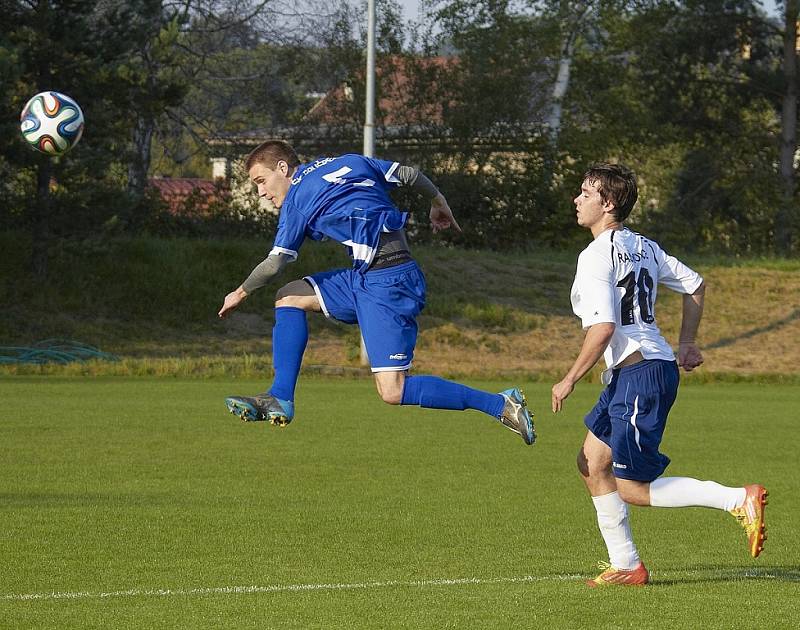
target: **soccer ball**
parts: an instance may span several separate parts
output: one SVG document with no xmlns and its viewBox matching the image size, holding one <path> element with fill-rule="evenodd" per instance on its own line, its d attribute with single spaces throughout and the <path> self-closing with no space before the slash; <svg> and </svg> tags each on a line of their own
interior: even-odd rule
<svg viewBox="0 0 800 630">
<path fill-rule="evenodd" d="M 84 116 L 78 104 L 69 96 L 53 91 L 45 91 L 33 96 L 24 107 L 20 116 L 22 136 L 29 145 L 40 152 L 53 156 L 61 155 L 71 149 L 80 140 L 84 127 Z"/>
</svg>

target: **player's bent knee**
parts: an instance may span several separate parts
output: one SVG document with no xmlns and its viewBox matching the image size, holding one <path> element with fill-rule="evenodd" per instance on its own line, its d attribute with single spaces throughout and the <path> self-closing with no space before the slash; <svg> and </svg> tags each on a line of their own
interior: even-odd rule
<svg viewBox="0 0 800 630">
<path fill-rule="evenodd" d="M 379 395 L 384 402 L 391 405 L 397 405 L 401 404 L 403 391 L 402 384 L 398 387 L 397 383 L 383 382 L 379 379 L 376 379 L 376 386 Z"/>
<path fill-rule="evenodd" d="M 379 391 L 379 395 L 384 402 L 391 405 L 397 405 L 401 404 L 402 398 L 402 390 L 392 390 L 390 391 Z"/>
<path fill-rule="evenodd" d="M 391 405 L 397 405 L 401 404 L 403 395 L 405 376 L 403 372 L 380 372 L 375 374 L 375 381 L 377 390 L 379 395 L 384 402 Z"/>
<path fill-rule="evenodd" d="M 650 506 L 649 483 L 633 480 L 621 479 L 617 479 L 617 488 L 620 498 L 627 504 L 641 506 Z"/>
<path fill-rule="evenodd" d="M 617 485 L 617 489 L 620 499 L 626 503 L 631 504 L 636 504 L 635 497 L 635 495 L 628 491 L 626 487 L 618 482 Z"/>
</svg>

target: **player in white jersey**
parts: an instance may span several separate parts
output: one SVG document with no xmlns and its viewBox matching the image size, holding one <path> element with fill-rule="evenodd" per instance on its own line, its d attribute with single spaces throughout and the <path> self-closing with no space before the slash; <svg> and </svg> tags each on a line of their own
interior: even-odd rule
<svg viewBox="0 0 800 630">
<path fill-rule="evenodd" d="M 700 275 L 660 248 L 657 243 L 623 226 L 638 197 L 635 175 L 622 165 L 596 164 L 585 173 L 580 193 L 574 200 L 579 225 L 590 230 L 594 239 L 579 256 L 571 295 L 572 305 L 586 332 L 579 355 L 565 377 L 552 387 L 552 411 L 558 413 L 578 382 L 603 356 L 607 367 L 602 382 L 607 385 L 594 408 L 584 417 L 588 432 L 578 456 L 578 469 L 593 499 L 601 534 L 608 549 L 609 561 L 601 563 L 602 573 L 586 583 L 590 586 L 621 585 L 645 585 L 650 575 L 641 560 L 631 535 L 626 504 L 662 507 L 709 507 L 731 512 L 745 529 L 751 556 L 759 556 L 766 537 L 764 513 L 768 491 L 759 483 L 736 488 L 685 477 L 660 477 L 671 460 L 659 450 L 669 410 L 675 400 L 679 381 L 678 364 L 689 372 L 704 362 L 696 338 L 704 303 L 705 283 Z M 677 365 L 672 348 L 662 336 L 656 322 L 656 297 L 659 283 L 684 295 Z"/>
</svg>

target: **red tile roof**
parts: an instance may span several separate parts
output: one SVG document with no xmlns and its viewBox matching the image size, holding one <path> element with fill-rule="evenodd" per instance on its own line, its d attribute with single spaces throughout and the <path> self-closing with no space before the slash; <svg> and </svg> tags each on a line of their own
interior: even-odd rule
<svg viewBox="0 0 800 630">
<path fill-rule="evenodd" d="M 170 212 L 174 214 L 186 214 L 195 211 L 205 212 L 213 202 L 226 200 L 229 193 L 228 187 L 226 183 L 200 178 L 183 178 L 157 177 L 148 179 L 149 185 L 156 190 L 167 205 Z"/>
<path fill-rule="evenodd" d="M 376 125 L 440 125 L 443 120 L 443 105 L 440 94 L 433 93 L 427 99 L 422 91 L 438 84 L 437 79 L 446 80 L 447 71 L 458 63 L 457 57 L 446 57 L 412 58 L 400 56 L 391 56 L 380 59 L 376 64 L 376 90 L 378 97 L 376 103 Z M 342 83 L 324 96 L 305 116 L 308 121 L 325 124 L 334 124 L 344 122 L 353 106 L 352 92 L 348 95 L 348 83 Z M 359 117 L 363 114 L 363 105 L 359 104 L 357 110 Z M 359 79 L 363 82 L 363 71 Z"/>
</svg>

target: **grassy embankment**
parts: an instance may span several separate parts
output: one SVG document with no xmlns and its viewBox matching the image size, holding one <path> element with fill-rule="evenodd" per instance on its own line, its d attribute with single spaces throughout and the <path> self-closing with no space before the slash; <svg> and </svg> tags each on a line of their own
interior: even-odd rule
<svg viewBox="0 0 800 630">
<path fill-rule="evenodd" d="M 279 283 L 254 294 L 232 318 L 222 321 L 215 317 L 226 292 L 236 287 L 269 246 L 265 241 L 223 241 L 143 238 L 71 243 L 53 252 L 47 280 L 38 279 L 26 271 L 29 245 L 23 237 L 0 235 L 4 261 L 0 269 L 3 308 L 0 317 L 0 346 L 22 346 L 53 337 L 80 340 L 121 356 L 121 362 L 76 364 L 64 367 L 10 366 L 0 368 L 0 374 L 122 374 L 263 376 L 270 368 L 272 297 Z M 414 369 L 446 375 L 489 378 L 522 375 L 531 380 L 547 380 L 567 369 L 583 338 L 579 322 L 570 311 L 569 294 L 577 251 L 516 254 L 417 246 L 414 251 L 429 280 L 429 304 L 420 320 L 421 328 Z M 706 314 L 700 335 L 707 363 L 693 378 L 714 379 L 800 380 L 796 359 L 800 350 L 800 261 L 770 260 L 734 261 L 695 259 L 686 260 L 704 274 L 709 285 Z M 363 374 L 358 365 L 358 331 L 314 316 L 310 318 L 311 338 L 303 367 L 308 372 Z M 305 246 L 300 260 L 286 271 L 283 280 L 348 263 L 340 248 L 331 244 Z M 669 341 L 676 343 L 680 316 L 680 297 L 662 289 L 657 316 Z"/>
</svg>

